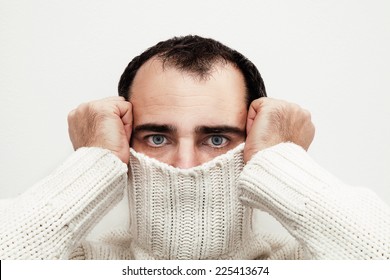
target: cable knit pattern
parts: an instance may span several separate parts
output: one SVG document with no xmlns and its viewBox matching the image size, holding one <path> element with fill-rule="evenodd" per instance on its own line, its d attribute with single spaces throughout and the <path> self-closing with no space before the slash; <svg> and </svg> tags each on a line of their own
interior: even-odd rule
<svg viewBox="0 0 390 280">
<path fill-rule="evenodd" d="M 97 148 L 91 149 L 82 148 L 76 152 L 57 170 L 4 207 L 0 207 L 0 259 L 51 259 L 66 258 L 73 249 L 102 215 L 106 213 L 122 196 L 123 189 L 127 179 L 127 167 L 112 154 L 106 150 Z"/>
<path fill-rule="evenodd" d="M 242 200 L 248 205 L 267 211 L 281 222 L 287 229 L 308 251 L 312 258 L 319 259 L 390 259 L 390 208 L 368 189 L 347 186 L 316 164 L 301 147 L 290 143 L 285 143 L 257 153 L 245 167 L 241 176 Z"/>
</svg>

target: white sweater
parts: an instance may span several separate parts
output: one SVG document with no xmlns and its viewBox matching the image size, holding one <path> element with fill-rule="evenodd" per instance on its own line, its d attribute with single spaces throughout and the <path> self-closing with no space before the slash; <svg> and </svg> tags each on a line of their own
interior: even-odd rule
<svg viewBox="0 0 390 280">
<path fill-rule="evenodd" d="M 146 174 L 168 188 L 167 181 L 200 186 L 197 171 L 203 168 L 222 168 L 231 156 L 237 163 L 239 148 L 225 157 L 213 167 L 208 165 L 195 169 L 195 173 L 184 174 L 140 155 L 131 157 L 139 161 L 131 164 L 129 179 L 132 224 L 131 228 L 121 232 L 117 231 L 106 236 L 98 243 L 87 242 L 84 237 L 96 224 L 122 197 L 128 182 L 128 167 L 107 150 L 96 148 L 80 148 L 56 171 L 15 199 L 0 203 L 0 259 L 79 259 L 198 258 L 271 259 L 390 259 L 390 208 L 368 189 L 352 187 L 344 184 L 316 164 L 301 147 L 288 143 L 284 143 L 257 153 L 246 165 L 239 168 L 227 167 L 220 174 L 229 174 L 231 187 L 225 192 L 205 194 L 205 188 L 193 188 L 192 192 L 186 189 L 183 196 L 175 196 L 173 191 L 156 193 L 161 187 L 148 189 L 139 187 L 148 184 L 141 180 L 137 187 L 137 171 L 139 179 Z M 255 234 L 250 227 L 251 207 L 260 209 L 271 214 L 290 232 L 291 238 L 268 234 Z M 195 178 L 193 182 L 173 179 L 185 175 Z M 207 202 L 207 197 L 221 197 L 216 203 Z M 218 224 L 218 214 L 225 218 L 223 223 Z M 148 198 L 159 197 L 150 206 Z M 149 168 L 149 162 L 154 162 L 154 170 Z M 163 213 L 160 218 L 156 218 L 156 213 Z M 207 182 L 215 180 L 206 176 Z M 219 235 L 219 239 L 207 238 Z M 192 230 L 188 230 L 187 225 L 192 225 Z M 191 213 L 197 213 L 192 220 Z M 195 228 L 194 223 L 203 226 Z M 171 221 L 168 225 L 164 219 Z M 197 246 L 186 246 L 192 243 Z"/>
</svg>

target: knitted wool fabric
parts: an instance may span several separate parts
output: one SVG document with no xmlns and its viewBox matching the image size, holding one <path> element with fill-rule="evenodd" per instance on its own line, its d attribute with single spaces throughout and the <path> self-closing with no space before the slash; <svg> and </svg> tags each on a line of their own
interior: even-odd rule
<svg viewBox="0 0 390 280">
<path fill-rule="evenodd" d="M 153 259 L 186 258 L 247 259 L 390 259 L 390 208 L 368 189 L 348 186 L 317 165 L 302 148 L 290 143 L 283 143 L 257 153 L 243 168 L 242 159 L 242 146 L 201 166 L 187 170 L 176 169 L 133 152 L 130 183 L 126 184 L 128 167 L 109 151 L 98 148 L 80 148 L 59 168 L 18 197 L 6 202 L 0 201 L 0 259 Z M 97 242 L 87 241 L 86 235 L 102 216 L 116 204 L 127 185 L 131 187 L 130 212 L 133 216 L 132 237 L 127 229 L 111 230 Z M 250 207 L 257 208 L 269 213 L 285 227 L 291 236 L 285 237 L 262 231 L 252 235 Z M 240 193 L 240 203 L 238 199 L 237 189 Z"/>
<path fill-rule="evenodd" d="M 151 255 L 158 259 L 209 259 L 218 258 L 236 250 L 242 246 L 242 240 L 250 234 L 252 210 L 244 207 L 239 199 L 237 182 L 244 165 L 243 160 L 243 144 L 226 153 L 200 166 L 188 169 L 178 169 L 150 158 L 133 150 L 130 163 L 129 184 L 129 197 L 130 213 L 134 214 L 131 219 L 131 231 L 133 235 L 134 243 L 133 252 L 136 258 L 146 258 Z"/>
</svg>

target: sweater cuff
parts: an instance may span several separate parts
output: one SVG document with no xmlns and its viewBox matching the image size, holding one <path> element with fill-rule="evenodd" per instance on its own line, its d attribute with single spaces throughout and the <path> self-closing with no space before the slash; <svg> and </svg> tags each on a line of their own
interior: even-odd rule
<svg viewBox="0 0 390 280">
<path fill-rule="evenodd" d="M 122 197 L 124 187 L 127 182 L 127 166 L 113 154 L 107 150 L 99 148 L 80 148 L 67 159 L 58 169 L 17 198 L 0 217 L 1 223 L 9 225 L 1 235 L 1 246 L 9 248 L 4 258 L 21 259 L 37 259 L 66 258 L 70 251 L 85 235 L 90 228 Z"/>
<path fill-rule="evenodd" d="M 352 187 L 344 184 L 313 161 L 310 157 L 301 147 L 291 143 L 283 143 L 257 153 L 245 166 L 240 178 L 241 198 L 244 203 L 267 212 L 274 216 L 309 252 L 313 258 L 350 258 L 354 259 L 379 258 L 390 258 L 390 248 L 382 245 L 389 242 L 390 230 L 390 208 L 368 189 Z"/>
</svg>

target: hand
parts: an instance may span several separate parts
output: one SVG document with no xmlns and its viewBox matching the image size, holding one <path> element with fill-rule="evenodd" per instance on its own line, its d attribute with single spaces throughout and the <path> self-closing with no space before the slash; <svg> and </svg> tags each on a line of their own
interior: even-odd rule
<svg viewBox="0 0 390 280">
<path fill-rule="evenodd" d="M 72 143 L 75 150 L 81 147 L 100 147 L 110 150 L 125 163 L 128 164 L 130 155 L 129 148 L 129 143 L 131 135 L 132 125 L 132 108 L 131 103 L 126 101 L 123 97 L 110 97 L 107 98 L 82 104 L 68 114 L 68 119 L 69 135 Z"/>
<path fill-rule="evenodd" d="M 246 128 L 247 134 L 246 142 L 244 150 L 244 162 L 249 161 L 255 153 L 259 151 L 283 142 L 292 142 L 303 147 L 307 151 L 314 137 L 315 131 L 314 125 L 311 121 L 311 116 L 308 111 L 295 104 L 280 100 L 264 97 L 253 101 L 250 106 L 248 113 Z"/>
</svg>

